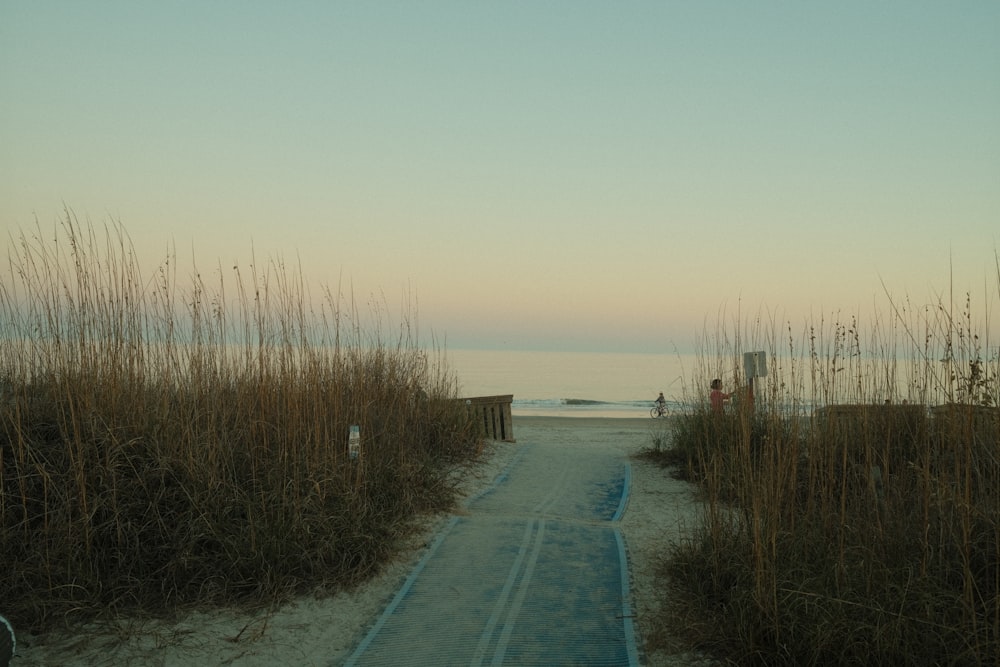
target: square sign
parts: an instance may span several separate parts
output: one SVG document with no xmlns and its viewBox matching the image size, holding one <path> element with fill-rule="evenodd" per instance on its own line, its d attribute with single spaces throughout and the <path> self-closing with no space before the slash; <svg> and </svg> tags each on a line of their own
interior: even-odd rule
<svg viewBox="0 0 1000 667">
<path fill-rule="evenodd" d="M 758 377 L 763 377 L 767 375 L 766 355 L 766 351 L 757 351 L 755 352 L 748 352 L 744 353 L 744 369 L 747 379 L 752 379 Z"/>
</svg>

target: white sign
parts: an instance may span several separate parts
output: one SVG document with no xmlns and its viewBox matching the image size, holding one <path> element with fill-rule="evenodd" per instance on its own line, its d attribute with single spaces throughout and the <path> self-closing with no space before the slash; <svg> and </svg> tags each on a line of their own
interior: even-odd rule
<svg viewBox="0 0 1000 667">
<path fill-rule="evenodd" d="M 349 446 L 349 454 L 350 458 L 354 459 L 358 458 L 360 451 L 360 427 L 357 425 L 350 425 Z"/>
<path fill-rule="evenodd" d="M 757 351 L 755 352 L 748 352 L 744 353 L 744 369 L 747 379 L 752 379 L 758 377 L 763 377 L 767 375 L 766 355 L 766 351 Z"/>
</svg>

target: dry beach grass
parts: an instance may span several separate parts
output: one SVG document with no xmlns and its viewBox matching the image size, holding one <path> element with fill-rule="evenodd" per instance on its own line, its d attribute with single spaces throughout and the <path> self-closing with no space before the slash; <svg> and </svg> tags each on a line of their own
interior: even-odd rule
<svg viewBox="0 0 1000 667">
<path fill-rule="evenodd" d="M 0 518 L 0 552 L 11 576 L 0 579 L 3 612 L 22 633 L 76 626 L 93 620 L 168 616 L 196 605 L 272 607 L 301 593 L 347 589 L 378 572 L 409 535 L 415 516 L 452 506 L 456 481 L 449 471 L 480 455 L 481 435 L 455 393 L 455 379 L 415 342 L 408 319 L 387 336 L 383 314 L 373 305 L 367 324 L 352 302 L 330 293 L 315 311 L 300 278 L 276 262 L 218 273 L 218 284 L 210 287 L 195 270 L 188 289 L 181 289 L 170 257 L 151 277 L 142 274 L 122 229 L 100 235 L 68 218 L 49 243 L 43 233 L 23 235 L 0 291 Z M 360 425 L 363 449 L 356 459 L 347 452 L 350 426 Z"/>
<path fill-rule="evenodd" d="M 998 293 L 987 289 L 984 318 L 973 315 L 972 297 L 917 307 L 890 300 L 892 318 L 863 323 L 857 316 L 809 326 L 799 338 L 788 323 L 736 322 L 708 337 L 701 377 L 728 377 L 744 388 L 725 414 L 713 414 L 702 391 L 691 391 L 691 411 L 677 418 L 669 445 L 656 456 L 685 470 L 686 478 L 701 484 L 709 510 L 696 535 L 665 559 L 662 572 L 670 590 L 662 625 L 674 628 L 704 650 L 742 664 L 919 664 L 994 665 L 1000 652 L 1000 349 L 991 335 L 989 314 Z M 766 350 L 769 374 L 756 380 L 754 401 L 749 401 L 741 351 Z"/>
</svg>

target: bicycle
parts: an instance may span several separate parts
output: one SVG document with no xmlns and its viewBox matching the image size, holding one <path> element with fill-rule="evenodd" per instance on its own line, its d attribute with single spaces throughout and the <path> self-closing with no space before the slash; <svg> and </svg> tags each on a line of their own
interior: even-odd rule
<svg viewBox="0 0 1000 667">
<path fill-rule="evenodd" d="M 667 408 L 665 403 L 657 403 L 650 409 L 650 418 L 658 418 L 662 416 L 666 416 L 668 412 Z"/>
</svg>

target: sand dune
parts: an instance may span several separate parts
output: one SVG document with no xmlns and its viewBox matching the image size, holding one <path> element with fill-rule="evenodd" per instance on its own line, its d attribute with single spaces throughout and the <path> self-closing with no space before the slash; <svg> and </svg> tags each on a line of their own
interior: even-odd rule
<svg viewBox="0 0 1000 667">
<path fill-rule="evenodd" d="M 409 548 L 377 577 L 357 589 L 332 596 L 300 598 L 277 609 L 252 614 L 226 610 L 192 613 L 174 622 L 128 619 L 112 627 L 86 627 L 72 634 L 52 633 L 42 636 L 19 636 L 18 655 L 12 665 L 129 665 L 144 666 L 237 665 L 242 666 L 339 664 L 355 647 L 419 559 L 424 547 L 448 517 L 426 518 L 409 543 Z M 650 463 L 632 459 L 631 494 L 621 525 L 630 556 L 633 600 L 640 631 L 648 634 L 657 602 L 654 593 L 654 568 L 669 542 L 678 539 L 686 527 L 694 526 L 699 508 L 690 485 L 672 479 L 667 472 Z M 492 443 L 490 457 L 464 477 L 463 492 L 470 497 L 489 485 L 527 443 L 548 438 L 618 450 L 625 457 L 651 444 L 651 435 L 662 427 L 662 423 L 647 419 L 514 417 L 514 430 L 518 443 Z M 697 655 L 660 653 L 646 656 L 648 665 L 678 665 L 703 664 Z"/>
</svg>

